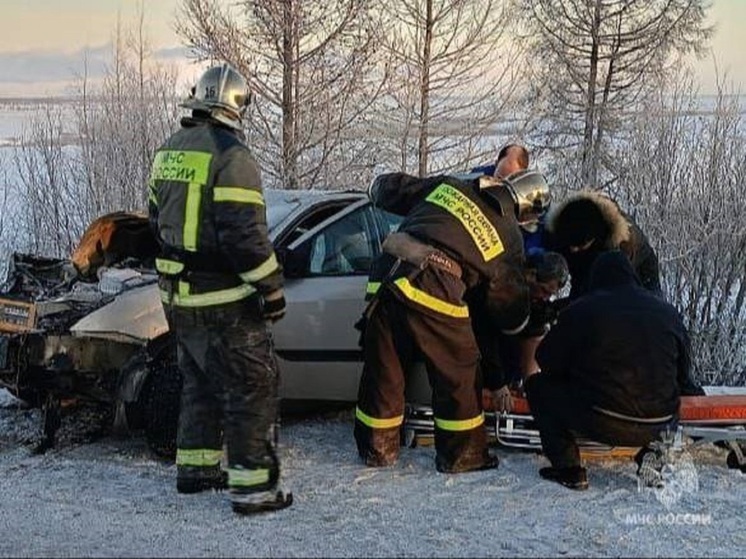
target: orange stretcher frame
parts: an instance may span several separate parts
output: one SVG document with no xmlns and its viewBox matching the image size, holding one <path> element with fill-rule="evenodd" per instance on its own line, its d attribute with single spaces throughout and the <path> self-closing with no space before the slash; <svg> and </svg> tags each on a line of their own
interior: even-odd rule
<svg viewBox="0 0 746 559">
<path fill-rule="evenodd" d="M 681 398 L 679 426 L 672 444 L 679 447 L 686 444 L 715 443 L 723 445 L 730 450 L 727 461 L 730 468 L 738 468 L 746 473 L 746 394 L 687 396 Z M 540 436 L 533 420 L 528 402 L 525 398 L 515 395 L 513 410 L 509 413 L 496 413 L 488 391 L 483 391 L 483 403 L 486 414 L 494 418 L 494 435 L 497 442 L 503 446 L 541 451 Z M 582 458 L 624 456 L 633 456 L 638 449 L 627 447 L 615 447 L 580 438 L 578 442 Z"/>
<path fill-rule="evenodd" d="M 731 449 L 739 468 L 746 469 L 746 394 L 730 395 L 687 396 L 681 398 L 679 427 L 677 431 L 677 444 L 685 444 L 683 439 L 688 438 L 695 444 L 706 442 L 722 443 Z M 514 394 L 513 409 L 510 413 L 496 413 L 490 394 L 486 389 L 483 393 L 483 404 L 487 423 L 496 440 L 501 446 L 541 451 L 540 437 L 532 416 L 528 401 L 523 397 Z M 407 405 L 402 442 L 409 447 L 427 443 L 432 437 L 434 429 L 432 411 L 428 406 Z M 578 442 L 583 456 L 622 456 L 634 454 L 637 449 L 625 447 L 614 447 L 581 438 Z"/>
<path fill-rule="evenodd" d="M 685 396 L 681 398 L 680 415 L 680 422 L 714 423 L 719 424 L 739 424 L 746 423 L 746 395 L 713 395 L 709 396 Z M 514 407 L 512 413 L 518 415 L 532 415 L 526 398 L 514 396 Z M 489 391 L 483 391 L 483 406 L 486 411 L 495 411 Z"/>
</svg>

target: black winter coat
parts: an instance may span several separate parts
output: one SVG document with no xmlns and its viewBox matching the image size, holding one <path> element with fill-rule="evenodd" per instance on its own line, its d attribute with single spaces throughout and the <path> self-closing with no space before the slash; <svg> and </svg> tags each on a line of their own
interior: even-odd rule
<svg viewBox="0 0 746 559">
<path fill-rule="evenodd" d="M 621 250 L 629 260 L 635 273 L 644 287 L 656 293 L 661 294 L 659 266 L 657 255 L 641 229 L 636 225 L 631 217 L 622 211 L 614 201 L 606 196 L 595 192 L 583 191 L 573 195 L 552 207 L 546 218 L 544 240 L 547 249 L 559 252 L 566 258 L 571 278 L 571 286 L 570 299 L 575 299 L 586 291 L 591 266 L 598 255 L 609 250 Z M 561 213 L 578 200 L 591 200 L 598 206 L 610 232 L 606 239 L 585 251 L 573 253 L 560 240 L 556 229 Z"/>
<path fill-rule="evenodd" d="M 558 321 L 544 338 L 537 351 L 537 360 L 543 372 L 564 378 L 578 386 L 585 400 L 603 409 L 635 418 L 656 418 L 677 413 L 681 394 L 698 392 L 690 378 L 690 352 L 688 335 L 681 317 L 675 307 L 641 286 L 627 257 L 619 251 L 609 251 L 598 256 L 591 270 L 588 293 L 572 303 L 561 312 Z"/>
</svg>

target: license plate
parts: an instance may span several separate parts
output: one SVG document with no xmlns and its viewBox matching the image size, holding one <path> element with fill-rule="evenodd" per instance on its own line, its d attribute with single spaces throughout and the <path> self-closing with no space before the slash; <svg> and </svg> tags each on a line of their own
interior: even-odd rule
<svg viewBox="0 0 746 559">
<path fill-rule="evenodd" d="M 8 332 L 12 333 L 19 332 L 27 332 L 34 329 L 36 318 L 36 306 L 32 303 L 8 299 L 0 298 L 0 332 Z"/>
</svg>

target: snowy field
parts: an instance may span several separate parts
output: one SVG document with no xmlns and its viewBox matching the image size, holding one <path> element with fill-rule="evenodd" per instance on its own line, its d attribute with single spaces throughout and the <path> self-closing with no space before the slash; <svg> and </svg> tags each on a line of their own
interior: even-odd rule
<svg viewBox="0 0 746 559">
<path fill-rule="evenodd" d="M 746 549 L 744 522 L 746 475 L 725 467 L 725 451 L 708 445 L 692 450 L 699 487 L 666 508 L 651 489 L 638 492 L 634 465 L 629 458 L 588 462 L 590 489 L 579 493 L 540 479 L 536 470 L 547 463 L 542 456 L 529 452 L 497 449 L 502 465 L 495 471 L 446 476 L 435 471 L 433 448 L 403 449 L 398 465 L 389 469 L 368 469 L 359 463 L 354 449 L 351 412 L 286 421 L 281 436 L 284 489 L 294 492 L 295 504 L 284 511 L 257 517 L 234 516 L 223 494 L 214 493 L 186 496 L 175 492 L 175 466 L 153 458 L 138 439 L 106 439 L 87 444 L 64 443 L 42 456 L 31 455 L 31 442 L 38 427 L 38 411 L 24 409 L 6 392 L 0 390 L 0 557 L 427 557 L 586 556 L 623 557 L 739 557 Z"/>
</svg>

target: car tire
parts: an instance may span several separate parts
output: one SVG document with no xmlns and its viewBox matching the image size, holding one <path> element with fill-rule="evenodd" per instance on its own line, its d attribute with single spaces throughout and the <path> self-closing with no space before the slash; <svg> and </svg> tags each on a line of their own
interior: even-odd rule
<svg viewBox="0 0 746 559">
<path fill-rule="evenodd" d="M 176 453 L 176 437 L 177 433 L 182 381 L 177 365 L 174 352 L 164 349 L 150 365 L 150 372 L 141 392 L 143 430 L 149 447 L 156 455 L 164 458 L 173 459 Z"/>
</svg>

